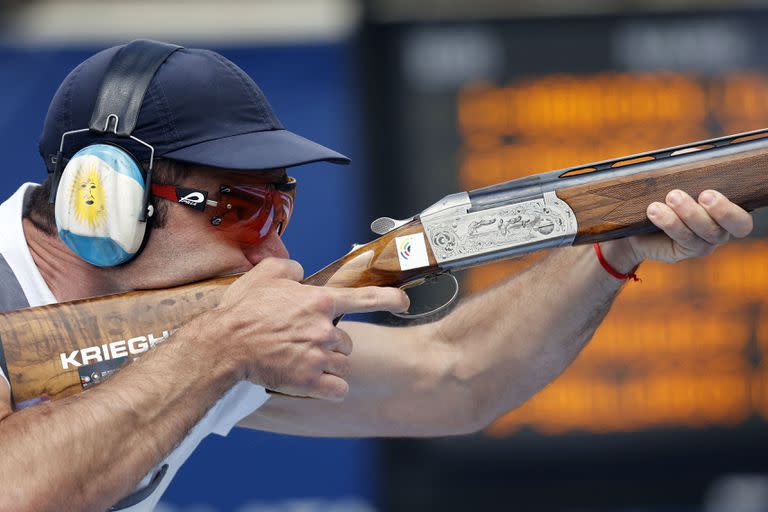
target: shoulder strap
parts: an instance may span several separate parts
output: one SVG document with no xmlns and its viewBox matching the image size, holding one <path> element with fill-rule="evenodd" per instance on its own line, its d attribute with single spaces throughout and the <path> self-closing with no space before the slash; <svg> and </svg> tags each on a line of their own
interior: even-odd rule
<svg viewBox="0 0 768 512">
<path fill-rule="evenodd" d="M 155 73 L 166 59 L 181 46 L 150 40 L 136 40 L 129 43 L 117 52 L 110 62 L 101 85 L 89 125 L 90 130 L 99 133 L 111 131 L 120 136 L 127 137 L 132 133 L 136 125 L 143 98 Z"/>
<path fill-rule="evenodd" d="M 0 312 L 5 312 L 25 308 L 29 306 L 28 302 L 21 286 L 12 270 L 4 257 L 0 254 Z M 7 368 L 2 342 L 0 338 L 0 369 L 5 377 L 9 376 Z"/>
<path fill-rule="evenodd" d="M 19 282 L 4 257 L 0 254 L 0 312 L 4 312 L 28 307 L 30 306 Z"/>
</svg>

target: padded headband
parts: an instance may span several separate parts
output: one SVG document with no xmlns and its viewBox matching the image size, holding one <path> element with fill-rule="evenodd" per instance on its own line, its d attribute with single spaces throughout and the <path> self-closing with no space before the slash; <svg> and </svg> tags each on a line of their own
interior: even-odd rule
<svg viewBox="0 0 768 512">
<path fill-rule="evenodd" d="M 103 78 L 89 125 L 91 131 L 102 134 L 110 131 L 119 136 L 129 137 L 135 128 L 143 99 L 151 81 L 160 66 L 172 53 L 182 47 L 162 42 L 150 40 L 135 40 L 123 47 L 112 59 Z"/>
</svg>

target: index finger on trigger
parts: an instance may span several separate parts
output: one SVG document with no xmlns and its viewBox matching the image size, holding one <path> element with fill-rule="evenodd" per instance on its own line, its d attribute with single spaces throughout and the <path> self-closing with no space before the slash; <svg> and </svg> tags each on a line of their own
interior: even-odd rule
<svg viewBox="0 0 768 512">
<path fill-rule="evenodd" d="M 334 316 L 349 313 L 358 313 L 379 311 L 398 312 L 406 312 L 410 304 L 408 296 L 401 290 L 397 288 L 369 286 L 358 288 L 330 288 L 334 301 Z"/>
</svg>

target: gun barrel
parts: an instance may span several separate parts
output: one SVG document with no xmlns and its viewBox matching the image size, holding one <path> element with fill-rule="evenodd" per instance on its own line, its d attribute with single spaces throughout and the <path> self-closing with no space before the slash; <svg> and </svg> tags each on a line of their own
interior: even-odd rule
<svg viewBox="0 0 768 512">
<path fill-rule="evenodd" d="M 507 204 L 543 197 L 544 193 L 565 188 L 611 181 L 636 174 L 704 163 L 723 158 L 738 158 L 741 153 L 750 153 L 761 150 L 768 152 L 768 128 L 658 150 L 537 174 L 473 190 L 468 192 L 472 205 L 471 211 L 478 211 Z"/>
</svg>

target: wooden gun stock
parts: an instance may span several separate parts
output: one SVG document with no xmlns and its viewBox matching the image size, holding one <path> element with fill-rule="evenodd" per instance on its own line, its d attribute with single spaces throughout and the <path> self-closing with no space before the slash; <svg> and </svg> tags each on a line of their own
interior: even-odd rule
<svg viewBox="0 0 768 512">
<path fill-rule="evenodd" d="M 240 276 L 231 275 L 168 289 L 138 291 L 8 312 L 0 315 L 0 363 L 9 379 L 14 403 L 19 407 L 70 396 L 101 382 L 130 358 L 138 356 L 194 317 L 217 307 L 225 288 Z M 577 222 L 577 229 L 571 243 L 582 244 L 650 232 L 657 229 L 646 218 L 646 208 L 653 201 L 663 201 L 670 190 L 681 189 L 696 198 L 705 189 L 716 189 L 744 208 L 751 210 L 768 204 L 768 130 L 746 135 L 762 135 L 757 142 L 738 142 L 738 135 L 530 177 L 471 192 L 472 206 L 478 210 L 499 206 L 500 197 L 513 197 L 501 205 L 515 206 L 515 197 L 529 197 L 532 184 L 540 195 L 543 183 L 571 208 Z M 447 267 L 439 264 L 430 244 L 426 243 L 427 264 L 411 270 L 403 270 L 396 238 L 422 234 L 428 240 L 425 228 L 418 218 L 397 227 L 370 243 L 358 246 L 348 254 L 303 281 L 308 285 L 341 287 L 380 286 L 404 286 L 445 272 Z M 676 152 L 700 149 L 695 157 L 675 157 Z M 510 257 L 508 253 L 491 253 L 483 262 Z"/>
<path fill-rule="evenodd" d="M 138 356 L 193 318 L 216 307 L 227 287 L 242 274 L 234 274 L 172 288 L 136 291 L 18 310 L 0 314 L 0 363 L 11 384 L 12 397 L 17 408 L 70 396 L 101 382 L 130 358 Z M 430 267 L 404 272 L 399 270 L 396 248 L 391 242 L 394 237 L 420 231 L 419 221 L 414 222 L 357 249 L 306 279 L 302 283 L 321 286 L 356 287 L 372 285 L 395 286 L 440 272 L 432 258 Z"/>
</svg>

